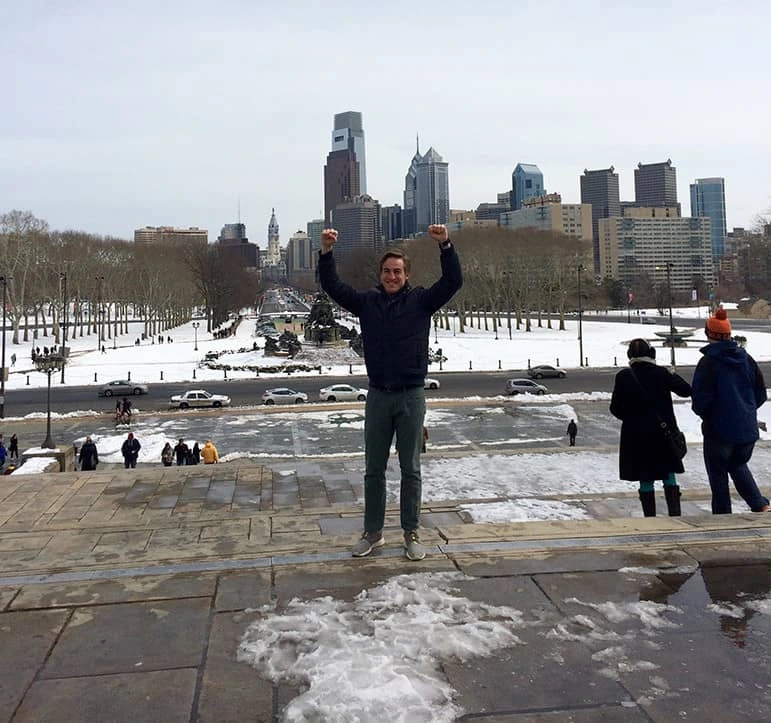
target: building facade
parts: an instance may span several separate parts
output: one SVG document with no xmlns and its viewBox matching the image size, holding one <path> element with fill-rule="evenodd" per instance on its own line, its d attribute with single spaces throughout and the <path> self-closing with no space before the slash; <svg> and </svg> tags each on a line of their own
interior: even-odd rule
<svg viewBox="0 0 771 723">
<path fill-rule="evenodd" d="M 155 227 L 151 226 L 146 226 L 134 231 L 134 243 L 141 244 L 172 245 L 187 246 L 206 246 L 208 242 L 208 230 L 192 227 L 185 229 L 168 226 Z"/>
<path fill-rule="evenodd" d="M 339 205 L 332 211 L 332 218 L 334 225 L 338 232 L 338 237 L 335 247 L 335 257 L 341 261 L 347 259 L 358 249 L 363 249 L 368 251 L 377 250 L 382 247 L 381 214 L 381 208 L 379 203 L 367 195 L 361 195 Z"/>
<path fill-rule="evenodd" d="M 532 198 L 527 200 L 521 209 L 500 214 L 500 225 L 509 229 L 534 228 L 541 230 L 557 232 L 586 241 L 592 241 L 592 217 L 590 204 L 570 204 L 562 203 L 560 194 L 551 194 L 539 198 Z"/>
<path fill-rule="evenodd" d="M 634 172 L 635 194 L 635 205 L 642 207 L 671 207 L 680 208 L 677 198 L 677 188 L 676 169 L 669 158 L 666 162 L 647 164 L 639 163 Z"/>
<path fill-rule="evenodd" d="M 381 207 L 381 227 L 384 241 L 391 241 L 404 238 L 403 223 L 403 209 L 399 204 Z"/>
<path fill-rule="evenodd" d="M 711 249 L 710 220 L 705 217 L 680 217 L 671 209 L 671 214 L 658 213 L 661 209 L 639 207 L 626 216 L 599 220 L 601 275 L 621 281 L 629 288 L 633 288 L 643 274 L 649 276 L 655 284 L 667 283 L 667 265 L 672 264 L 670 269 L 672 290 L 680 292 L 692 290 L 700 278 L 710 287 L 716 284 Z"/>
<path fill-rule="evenodd" d="M 290 237 L 287 245 L 286 254 L 286 269 L 288 277 L 298 272 L 312 271 L 315 266 L 316 256 L 313 250 L 311 237 L 305 232 L 298 230 Z"/>
<path fill-rule="evenodd" d="M 521 208 L 526 200 L 530 198 L 543 196 L 546 192 L 544 186 L 543 175 L 536 165 L 532 164 L 518 163 L 513 172 L 512 177 L 512 195 L 510 205 L 511 210 L 515 211 Z"/>
<path fill-rule="evenodd" d="M 314 219 L 306 223 L 306 232 L 311 240 L 311 246 L 314 251 L 319 251 L 321 248 L 321 238 L 324 228 L 326 228 L 326 224 L 324 219 Z"/>
<path fill-rule="evenodd" d="M 332 152 L 346 150 L 352 151 L 358 164 L 358 181 L 357 186 L 360 194 L 367 194 L 365 137 L 363 127 L 362 112 L 348 111 L 334 115 L 334 127 L 332 133 Z"/>
<path fill-rule="evenodd" d="M 245 223 L 224 224 L 217 240 L 217 243 L 225 254 L 235 263 L 246 268 L 259 269 L 259 251 L 257 245 L 249 242 L 246 232 Z"/>
<path fill-rule="evenodd" d="M 590 204 L 592 211 L 592 231 L 594 276 L 600 276 L 599 251 L 599 230 L 598 223 L 600 218 L 608 218 L 621 216 L 619 177 L 613 166 L 606 169 L 589 170 L 585 169 L 583 174 L 580 178 L 580 199 L 582 204 Z"/>
<path fill-rule="evenodd" d="M 724 178 L 719 177 L 697 179 L 690 186 L 690 192 L 691 216 L 695 217 L 702 216 L 709 217 L 711 224 L 712 257 L 716 263 L 725 255 L 725 246 L 727 231 L 726 221 L 725 192 Z"/>
<path fill-rule="evenodd" d="M 338 205 L 360 194 L 359 181 L 359 166 L 354 150 L 335 150 L 328 154 L 326 164 L 324 168 L 324 194 L 325 218 L 328 224 L 331 225 L 331 211 Z"/>
</svg>

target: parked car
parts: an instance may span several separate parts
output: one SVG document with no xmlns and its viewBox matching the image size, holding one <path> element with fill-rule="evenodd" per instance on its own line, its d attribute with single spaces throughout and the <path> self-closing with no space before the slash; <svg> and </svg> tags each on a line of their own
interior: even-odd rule
<svg viewBox="0 0 771 723">
<path fill-rule="evenodd" d="M 643 316 L 641 322 L 643 324 L 657 324 L 658 322 L 655 318 L 646 316 Z"/>
<path fill-rule="evenodd" d="M 149 388 L 147 384 L 138 383 L 125 380 L 115 380 L 107 383 L 100 387 L 97 395 L 106 397 L 119 396 L 148 394 Z"/>
<path fill-rule="evenodd" d="M 305 393 L 286 388 L 275 388 L 266 390 L 262 396 L 262 400 L 265 405 L 284 404 L 299 404 L 307 402 L 309 396 Z"/>
<path fill-rule="evenodd" d="M 524 393 L 528 393 L 542 395 L 548 392 L 548 388 L 543 385 L 537 383 L 529 379 L 509 379 L 506 383 L 506 394 L 513 395 Z"/>
<path fill-rule="evenodd" d="M 322 401 L 327 401 L 331 402 L 338 401 L 365 401 L 367 396 L 368 389 L 362 389 L 346 384 L 337 384 L 320 389 L 319 396 Z"/>
<path fill-rule="evenodd" d="M 220 408 L 231 404 L 231 398 L 225 395 L 212 394 L 204 390 L 188 390 L 182 394 L 172 396 L 169 403 L 169 407 L 183 409 L 191 408 L 208 407 Z"/>
<path fill-rule="evenodd" d="M 558 367 L 547 365 L 537 365 L 532 367 L 528 371 L 528 376 L 532 379 L 537 379 L 553 377 L 556 378 L 566 378 L 566 371 Z"/>
<path fill-rule="evenodd" d="M 441 384 L 436 378 L 430 378 L 426 377 L 424 381 L 424 389 L 432 390 L 440 388 Z"/>
</svg>

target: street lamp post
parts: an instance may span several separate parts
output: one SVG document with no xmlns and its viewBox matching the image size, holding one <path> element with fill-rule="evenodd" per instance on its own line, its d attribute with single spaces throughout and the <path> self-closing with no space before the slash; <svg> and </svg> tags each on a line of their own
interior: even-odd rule
<svg viewBox="0 0 771 723">
<path fill-rule="evenodd" d="M 667 262 L 666 266 L 667 278 L 669 311 L 670 333 L 669 342 L 670 340 L 671 362 L 672 370 L 676 369 L 675 352 L 675 328 L 673 324 L 672 296 L 671 275 L 672 262 Z"/>
<path fill-rule="evenodd" d="M 35 365 L 38 371 L 47 374 L 47 414 L 46 437 L 41 446 L 48 449 L 54 449 L 56 446 L 52 440 L 51 429 L 51 404 L 50 400 L 51 392 L 51 377 L 54 372 L 59 371 L 61 367 L 65 364 L 65 358 L 61 355 L 50 354 L 37 356 L 35 360 Z"/>
<path fill-rule="evenodd" d="M 578 290 L 578 331 L 579 353 L 579 366 L 584 367 L 582 332 L 582 303 L 581 280 L 581 273 L 584 268 L 582 264 L 579 264 L 577 268 Z"/>
<path fill-rule="evenodd" d="M 60 273 L 60 278 L 63 283 L 63 332 L 62 337 L 63 341 L 62 346 L 62 355 L 66 357 L 67 353 L 68 318 L 68 309 L 67 276 L 66 272 Z M 61 368 L 61 378 L 60 383 L 65 383 L 65 365 L 63 364 Z"/>
<path fill-rule="evenodd" d="M 194 329 L 195 339 L 194 346 L 194 350 L 197 351 L 198 349 L 197 339 L 197 335 L 198 329 L 200 325 L 200 322 L 192 322 L 192 325 Z"/>
<path fill-rule="evenodd" d="M 438 344 L 438 319 L 436 313 L 434 316 L 434 322 L 435 340 L 435 344 Z"/>
<path fill-rule="evenodd" d="M 628 323 L 631 323 L 631 306 L 633 295 L 631 291 L 632 290 L 627 290 L 627 303 L 628 319 Z"/>
<path fill-rule="evenodd" d="M 2 301 L 2 340 L 1 345 L 2 347 L 0 365 L 0 419 L 4 417 L 5 393 L 6 369 L 6 318 L 7 296 L 7 282 L 9 278 L 4 275 L 0 277 L 3 288 Z"/>
</svg>

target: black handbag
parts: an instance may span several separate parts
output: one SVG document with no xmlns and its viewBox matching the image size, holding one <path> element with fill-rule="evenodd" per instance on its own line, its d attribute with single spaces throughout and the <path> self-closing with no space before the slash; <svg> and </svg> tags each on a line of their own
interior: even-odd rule
<svg viewBox="0 0 771 723">
<path fill-rule="evenodd" d="M 674 457 L 680 461 L 687 455 L 687 446 L 684 433 L 676 427 L 670 427 L 664 419 L 662 419 L 655 407 L 652 407 L 665 441 Z M 646 399 L 650 398 L 639 380 L 632 367 L 630 366 L 630 371 L 633 377 Z"/>
</svg>

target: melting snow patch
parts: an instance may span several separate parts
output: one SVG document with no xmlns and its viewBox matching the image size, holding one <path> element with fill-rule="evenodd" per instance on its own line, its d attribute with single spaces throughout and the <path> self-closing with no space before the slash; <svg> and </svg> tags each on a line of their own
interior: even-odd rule
<svg viewBox="0 0 771 723">
<path fill-rule="evenodd" d="M 285 721 L 334 720 L 339 722 L 396 720 L 453 722 L 462 712 L 453 701 L 454 691 L 440 672 L 442 662 L 492 655 L 495 651 L 522 643 L 513 630 L 524 625 L 520 611 L 507 607 L 489 605 L 458 596 L 453 584 L 465 577 L 458 573 L 424 573 L 394 577 L 382 585 L 361 592 L 351 603 L 327 596 L 308 601 L 292 599 L 283 613 L 268 614 L 248 627 L 239 645 L 238 660 L 253 665 L 260 675 L 275 683 L 290 683 L 307 689 L 288 704 L 282 715 Z"/>
</svg>

